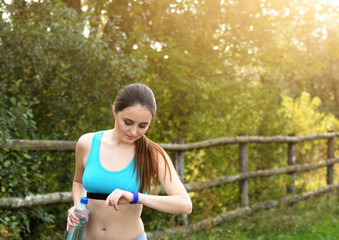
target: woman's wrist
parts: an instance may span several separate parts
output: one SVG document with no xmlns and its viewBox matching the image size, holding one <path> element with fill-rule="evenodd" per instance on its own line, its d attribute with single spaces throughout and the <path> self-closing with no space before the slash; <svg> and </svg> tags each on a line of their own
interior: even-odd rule
<svg viewBox="0 0 339 240">
<path fill-rule="evenodd" d="M 131 192 L 133 195 L 133 201 L 129 203 L 132 204 L 137 204 L 139 200 L 139 193 L 135 191 L 131 191 Z"/>
</svg>

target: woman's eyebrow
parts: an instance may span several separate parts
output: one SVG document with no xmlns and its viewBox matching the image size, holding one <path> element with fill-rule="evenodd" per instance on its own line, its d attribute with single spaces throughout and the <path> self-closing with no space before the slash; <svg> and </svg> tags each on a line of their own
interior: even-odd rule
<svg viewBox="0 0 339 240">
<path fill-rule="evenodd" d="M 135 122 L 133 120 L 128 118 L 125 118 L 123 119 L 128 121 Z M 149 122 L 142 122 L 139 124 L 149 124 Z"/>
</svg>

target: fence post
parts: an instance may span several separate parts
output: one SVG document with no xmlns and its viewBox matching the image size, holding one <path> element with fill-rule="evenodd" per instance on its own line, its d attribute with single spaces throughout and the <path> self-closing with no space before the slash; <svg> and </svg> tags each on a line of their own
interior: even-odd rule
<svg viewBox="0 0 339 240">
<path fill-rule="evenodd" d="M 239 173 L 244 173 L 248 172 L 248 143 L 239 143 Z M 248 179 L 244 179 L 244 180 L 239 181 L 239 202 L 241 207 L 247 207 L 248 205 Z M 238 136 L 246 136 L 246 134 L 241 134 Z"/>
<path fill-rule="evenodd" d="M 335 138 L 333 135 L 333 137 L 329 138 L 327 144 L 327 158 L 329 159 L 334 158 L 335 139 Z M 329 185 L 333 184 L 334 174 L 334 164 L 332 164 L 327 166 L 327 185 Z M 333 131 L 329 131 L 329 133 L 335 132 Z"/>
<path fill-rule="evenodd" d="M 288 145 L 288 166 L 292 166 L 295 165 L 296 161 L 296 143 L 294 142 L 289 142 Z M 296 194 L 295 183 L 295 176 L 296 174 L 294 172 L 289 174 L 291 176 L 291 180 L 288 186 L 287 187 L 287 193 L 295 195 Z M 295 134 L 289 134 L 289 136 L 295 136 Z"/>
<path fill-rule="evenodd" d="M 184 185 L 185 181 L 185 172 L 184 174 L 185 169 L 184 152 L 182 151 L 174 151 L 174 157 L 173 155 L 174 161 L 174 165 L 177 171 L 181 181 Z M 186 226 L 188 225 L 188 221 L 187 214 L 181 214 L 181 221 L 177 220 L 181 226 Z M 184 140 L 177 140 L 179 141 L 175 141 L 175 143 L 183 144 L 184 142 Z"/>
</svg>

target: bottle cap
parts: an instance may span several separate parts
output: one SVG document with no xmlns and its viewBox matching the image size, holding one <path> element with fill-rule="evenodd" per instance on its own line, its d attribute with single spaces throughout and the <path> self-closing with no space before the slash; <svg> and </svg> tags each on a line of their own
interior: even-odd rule
<svg viewBox="0 0 339 240">
<path fill-rule="evenodd" d="M 87 204 L 88 202 L 88 198 L 86 197 L 82 197 L 80 201 L 82 203 Z"/>
</svg>

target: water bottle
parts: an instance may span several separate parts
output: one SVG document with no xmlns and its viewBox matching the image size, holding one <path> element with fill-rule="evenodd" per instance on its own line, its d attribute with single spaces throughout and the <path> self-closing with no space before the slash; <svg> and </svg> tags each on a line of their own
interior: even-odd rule
<svg viewBox="0 0 339 240">
<path fill-rule="evenodd" d="M 82 197 L 79 204 L 75 206 L 74 211 L 76 215 L 79 219 L 80 223 L 75 225 L 74 227 L 70 226 L 67 236 L 66 240 L 83 240 L 83 237 L 86 226 L 86 222 L 85 220 L 89 214 L 89 208 L 87 207 L 88 199 L 87 197 Z"/>
</svg>

